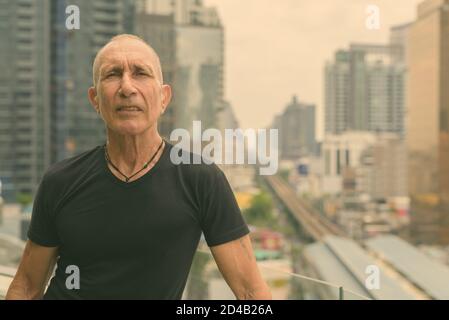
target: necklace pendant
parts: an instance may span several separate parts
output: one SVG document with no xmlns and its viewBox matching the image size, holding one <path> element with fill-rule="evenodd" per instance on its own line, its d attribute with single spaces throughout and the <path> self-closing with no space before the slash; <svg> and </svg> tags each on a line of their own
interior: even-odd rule
<svg viewBox="0 0 449 320">
<path fill-rule="evenodd" d="M 123 174 L 112 162 L 109 156 L 107 149 L 106 144 L 104 145 L 105 157 L 106 160 L 108 164 L 109 164 L 119 173 L 125 178 L 125 182 L 128 183 L 131 178 L 135 176 L 143 170 L 146 169 L 158 153 L 164 143 L 164 140 L 162 139 L 157 150 L 156 151 L 150 159 L 143 167 L 143 168 L 138 171 L 130 176 L 129 177 Z"/>
</svg>

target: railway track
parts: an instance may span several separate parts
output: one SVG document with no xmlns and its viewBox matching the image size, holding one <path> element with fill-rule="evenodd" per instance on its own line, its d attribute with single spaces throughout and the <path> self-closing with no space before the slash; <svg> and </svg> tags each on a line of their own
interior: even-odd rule
<svg viewBox="0 0 449 320">
<path fill-rule="evenodd" d="M 337 226 L 317 212 L 298 197 L 290 186 L 278 176 L 265 176 L 265 179 L 272 190 L 291 213 L 303 227 L 308 234 L 317 241 L 322 239 L 325 235 L 331 235 L 344 236 L 344 234 L 338 226 Z"/>
</svg>

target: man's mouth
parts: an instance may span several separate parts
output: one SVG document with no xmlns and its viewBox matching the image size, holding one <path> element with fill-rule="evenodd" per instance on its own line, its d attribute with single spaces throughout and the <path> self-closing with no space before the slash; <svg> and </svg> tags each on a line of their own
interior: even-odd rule
<svg viewBox="0 0 449 320">
<path fill-rule="evenodd" d="M 116 111 L 121 112 L 138 112 L 142 111 L 142 109 L 138 107 L 134 106 L 123 106 L 118 108 L 117 107 Z"/>
</svg>

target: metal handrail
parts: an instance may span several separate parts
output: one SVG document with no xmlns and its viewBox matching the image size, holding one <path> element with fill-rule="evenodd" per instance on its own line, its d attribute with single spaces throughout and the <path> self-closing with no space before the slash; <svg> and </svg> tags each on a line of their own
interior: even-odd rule
<svg viewBox="0 0 449 320">
<path fill-rule="evenodd" d="M 344 286 L 322 280 L 295 273 L 282 270 L 278 268 L 268 266 L 264 266 L 260 265 L 259 268 L 266 269 L 286 274 L 292 277 L 310 281 L 321 284 L 338 289 L 339 291 L 339 300 L 344 300 L 344 292 L 347 292 L 362 299 L 367 300 L 372 300 L 371 298 L 367 297 L 348 289 L 345 289 Z M 16 270 L 15 268 L 3 266 L 0 266 L 0 276 L 14 277 Z M 197 252 L 212 255 L 210 251 L 198 249 Z"/>
<path fill-rule="evenodd" d="M 344 292 L 347 292 L 365 300 L 372 300 L 371 298 L 367 297 L 348 289 L 345 289 L 344 286 L 318 279 L 295 273 L 279 269 L 274 267 L 266 266 L 259 265 L 259 268 L 263 268 L 286 274 L 292 277 L 302 279 L 321 284 L 338 289 L 339 291 L 339 300 L 344 300 Z M 213 254 L 209 251 L 202 249 L 198 249 L 197 252 L 204 253 L 209 255 Z"/>
</svg>

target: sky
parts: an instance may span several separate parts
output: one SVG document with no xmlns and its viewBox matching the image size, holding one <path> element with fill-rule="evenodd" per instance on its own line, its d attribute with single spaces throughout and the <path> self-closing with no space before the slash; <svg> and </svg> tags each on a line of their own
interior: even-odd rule
<svg viewBox="0 0 449 320">
<path fill-rule="evenodd" d="M 335 50 L 347 48 L 351 42 L 384 43 L 388 41 L 390 27 L 413 21 L 416 15 L 418 0 L 242 0 L 204 0 L 205 5 L 216 7 L 225 29 L 225 96 L 231 103 L 242 128 L 263 128 L 270 125 L 275 114 L 282 112 L 295 93 L 302 102 L 315 104 L 317 108 L 317 138 L 321 140 L 323 133 L 323 111 L 324 89 L 323 72 L 326 61 L 333 59 Z M 371 4 L 379 7 L 379 29 L 370 30 L 366 26 L 366 20 L 373 16 L 366 10 Z"/>
</svg>

